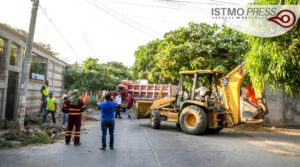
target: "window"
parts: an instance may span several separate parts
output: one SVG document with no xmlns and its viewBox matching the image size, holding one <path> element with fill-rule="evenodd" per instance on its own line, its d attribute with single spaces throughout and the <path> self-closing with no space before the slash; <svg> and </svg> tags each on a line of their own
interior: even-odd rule
<svg viewBox="0 0 300 167">
<path fill-rule="evenodd" d="M 1 37 L 0 39 L 0 57 L 4 56 L 4 52 L 3 54 L 4 50 L 4 41 Z"/>
<path fill-rule="evenodd" d="M 3 73 L 4 71 L 4 61 L 5 57 L 4 59 L 5 54 L 4 56 L 5 52 L 5 40 L 1 38 L 0 39 L 0 73 Z"/>
<path fill-rule="evenodd" d="M 44 58 L 34 53 L 32 53 L 31 62 L 30 70 L 30 74 L 29 78 L 39 80 L 45 80 L 46 76 L 47 59 Z"/>
<path fill-rule="evenodd" d="M 18 50 L 18 46 L 12 43 L 11 46 L 11 50 L 10 61 L 10 65 L 17 65 L 17 60 Z"/>
</svg>

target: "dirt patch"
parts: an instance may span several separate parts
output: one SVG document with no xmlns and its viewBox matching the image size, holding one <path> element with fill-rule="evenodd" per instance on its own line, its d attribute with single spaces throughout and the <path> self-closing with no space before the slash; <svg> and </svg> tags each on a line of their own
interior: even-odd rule
<svg viewBox="0 0 300 167">
<path fill-rule="evenodd" d="M 266 126 L 261 123 L 256 123 L 254 124 L 243 124 L 236 126 L 233 128 L 234 130 L 243 131 L 270 131 L 268 132 L 276 131 L 276 127 L 275 126 L 269 127 L 271 126 Z"/>
<path fill-rule="evenodd" d="M 300 136 L 300 129 L 299 127 L 295 128 L 296 127 L 290 128 L 291 127 L 285 128 L 283 127 L 267 126 L 261 123 L 256 123 L 258 124 L 243 124 L 233 127 L 234 130 L 240 131 L 244 131 L 267 132 L 273 132 L 286 135 Z"/>
<path fill-rule="evenodd" d="M 265 151 L 270 152 L 276 154 L 287 156 L 295 156 L 299 157 L 300 155 L 300 146 L 294 143 L 287 142 L 275 141 L 266 140 L 262 141 L 248 141 L 248 143 L 255 145 L 261 148 Z"/>
</svg>

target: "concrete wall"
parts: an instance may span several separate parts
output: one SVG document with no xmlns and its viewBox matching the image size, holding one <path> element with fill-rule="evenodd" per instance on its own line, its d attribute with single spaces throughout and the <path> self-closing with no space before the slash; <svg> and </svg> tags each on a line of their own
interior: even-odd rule
<svg viewBox="0 0 300 167">
<path fill-rule="evenodd" d="M 270 89 L 267 88 L 265 92 L 266 105 L 267 105 L 269 112 L 269 113 L 266 117 L 266 122 L 271 125 L 288 126 L 300 126 L 300 97 L 299 95 L 295 95 L 292 97 L 281 92 L 277 90 L 275 95 Z"/>
</svg>

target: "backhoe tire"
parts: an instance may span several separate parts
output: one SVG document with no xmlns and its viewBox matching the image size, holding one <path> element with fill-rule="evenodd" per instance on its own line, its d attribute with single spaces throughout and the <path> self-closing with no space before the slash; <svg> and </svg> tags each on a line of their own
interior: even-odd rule
<svg viewBox="0 0 300 167">
<path fill-rule="evenodd" d="M 179 121 L 181 128 L 184 132 L 188 134 L 195 135 L 201 134 L 205 132 L 207 125 L 207 117 L 205 111 L 200 107 L 195 105 L 191 105 L 186 107 L 181 112 Z"/>
<path fill-rule="evenodd" d="M 150 121 L 151 127 L 155 129 L 159 129 L 160 127 L 161 118 L 160 114 L 158 110 L 152 110 L 150 114 Z"/>
<path fill-rule="evenodd" d="M 207 128 L 205 133 L 210 134 L 215 134 L 220 132 L 220 131 L 224 128 L 220 127 L 215 129 L 211 128 Z"/>
<path fill-rule="evenodd" d="M 178 128 L 182 128 L 180 126 L 180 123 L 176 123 L 176 127 Z"/>
</svg>

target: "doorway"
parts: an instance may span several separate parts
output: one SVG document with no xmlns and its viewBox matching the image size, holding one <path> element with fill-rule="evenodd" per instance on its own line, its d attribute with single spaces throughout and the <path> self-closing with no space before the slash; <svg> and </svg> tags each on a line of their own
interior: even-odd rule
<svg viewBox="0 0 300 167">
<path fill-rule="evenodd" d="M 16 95 L 18 82 L 18 74 L 17 72 L 9 71 L 8 80 L 7 90 L 6 103 L 5 118 L 8 120 L 13 120 L 15 116 Z"/>
</svg>

